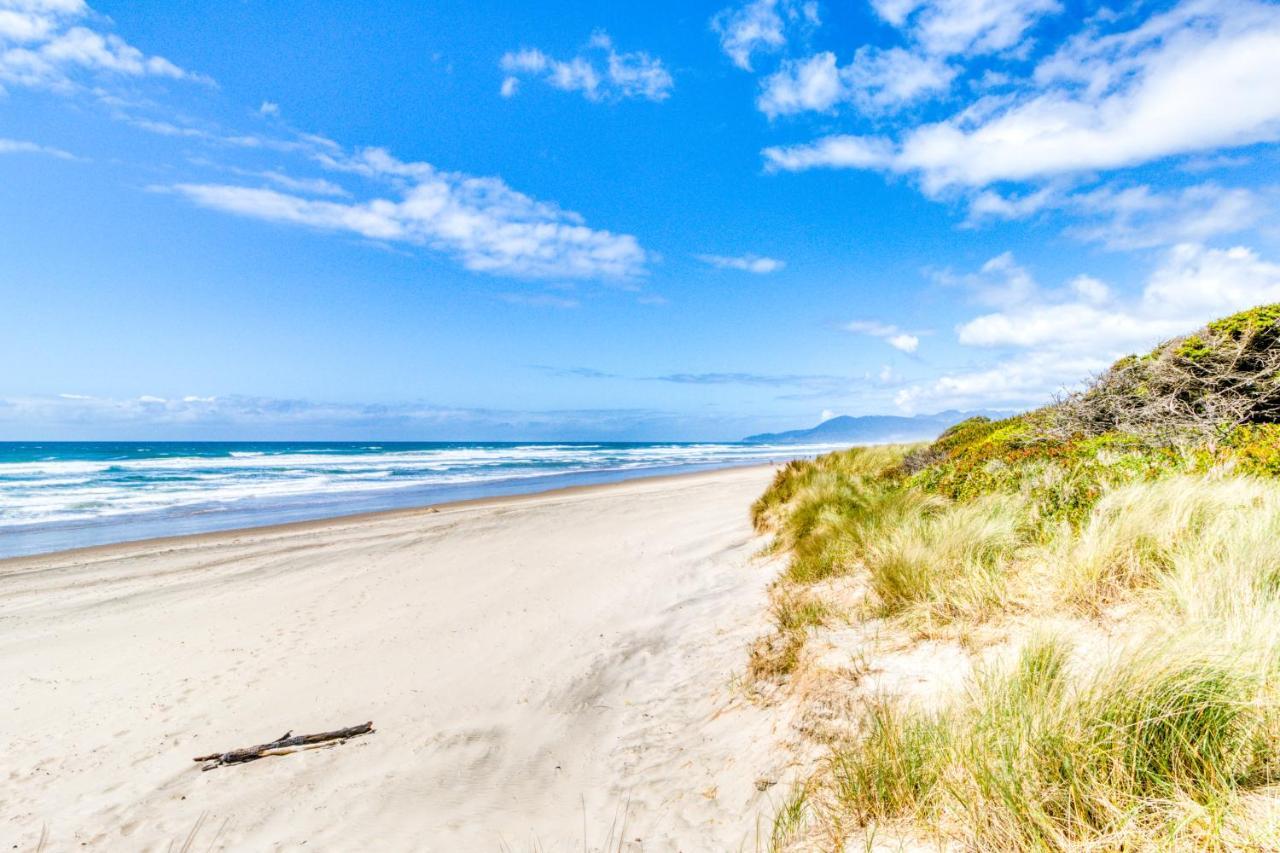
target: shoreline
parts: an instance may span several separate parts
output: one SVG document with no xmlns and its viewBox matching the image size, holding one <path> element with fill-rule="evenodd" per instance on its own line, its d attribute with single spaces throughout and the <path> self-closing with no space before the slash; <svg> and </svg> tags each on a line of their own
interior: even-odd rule
<svg viewBox="0 0 1280 853">
<path fill-rule="evenodd" d="M 585 483 L 423 504 L 419 506 L 357 511 L 314 518 L 272 522 L 204 531 L 154 536 L 0 557 L 0 577 L 17 563 L 45 560 L 107 558 L 118 555 L 114 551 L 175 545 L 257 534 L 321 529 L 332 524 L 353 524 L 385 518 L 409 517 L 471 507 L 490 505 L 500 506 L 556 496 L 567 497 L 639 482 L 663 482 L 733 470 L 775 468 L 788 460 L 780 460 L 761 463 L 720 465 L 673 473 L 647 474 L 642 473 L 595 483 Z"/>
<path fill-rule="evenodd" d="M 461 502 L 452 505 L 113 545 L 7 561 L 0 575 L 0 678 L 10 686 L 6 713 L 14 731 L 3 833 L 22 847 L 34 846 L 47 826 L 51 849 L 161 849 L 194 836 L 194 847 L 360 849 L 375 837 L 384 850 L 527 849 L 752 849 L 795 772 L 775 712 L 752 701 L 735 680 L 762 625 L 775 566 L 750 522 L 749 506 L 772 478 L 772 465 L 756 465 Z M 372 720 L 375 732 L 344 744 L 202 773 L 191 757 L 267 741 L 283 731 L 325 731 Z M 621 819 L 627 841 L 612 836 Z"/>
</svg>

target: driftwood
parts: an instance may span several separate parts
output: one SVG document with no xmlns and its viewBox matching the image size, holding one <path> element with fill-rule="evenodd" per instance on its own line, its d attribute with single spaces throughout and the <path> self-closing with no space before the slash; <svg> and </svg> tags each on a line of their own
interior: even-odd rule
<svg viewBox="0 0 1280 853">
<path fill-rule="evenodd" d="M 374 730 L 372 721 L 359 725 L 327 732 L 294 736 L 291 730 L 272 742 L 222 753 L 217 753 L 196 757 L 192 760 L 204 763 L 201 769 L 205 771 L 224 765 L 250 762 L 269 755 L 282 755 L 301 750 L 323 746 L 333 746 L 350 738 L 369 733 Z"/>
</svg>

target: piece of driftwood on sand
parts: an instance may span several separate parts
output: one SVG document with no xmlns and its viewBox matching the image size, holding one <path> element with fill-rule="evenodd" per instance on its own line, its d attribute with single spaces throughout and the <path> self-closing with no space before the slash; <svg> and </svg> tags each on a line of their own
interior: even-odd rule
<svg viewBox="0 0 1280 853">
<path fill-rule="evenodd" d="M 226 752 L 194 757 L 195 762 L 205 762 L 201 768 L 204 772 L 223 765 L 250 762 L 266 756 L 280 755 L 320 746 L 332 746 L 354 737 L 372 732 L 374 724 L 370 721 L 363 724 L 326 732 L 294 736 L 291 730 L 272 742 Z"/>
</svg>

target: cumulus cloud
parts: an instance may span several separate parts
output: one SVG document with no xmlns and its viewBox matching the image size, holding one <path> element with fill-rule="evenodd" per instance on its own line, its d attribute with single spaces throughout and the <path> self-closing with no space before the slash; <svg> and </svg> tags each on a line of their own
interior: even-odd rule
<svg viewBox="0 0 1280 853">
<path fill-rule="evenodd" d="M 587 100 L 598 101 L 640 98 L 659 102 L 668 98 L 675 82 L 660 60 L 642 51 L 621 53 L 616 50 L 611 38 L 601 30 L 591 36 L 586 53 L 564 60 L 559 60 L 535 48 L 525 48 L 504 54 L 498 65 L 506 74 L 499 92 L 505 99 L 517 95 L 521 77 L 538 78 L 557 89 L 580 92 Z"/>
<path fill-rule="evenodd" d="M 782 269 L 785 265 L 783 261 L 773 258 L 751 254 L 739 256 L 727 256 L 707 254 L 695 255 L 699 261 L 720 269 L 733 269 L 758 274 L 768 274 Z"/>
<path fill-rule="evenodd" d="M 846 168 L 878 169 L 917 176 L 927 193 L 936 194 L 952 188 L 979 188 L 1002 181 L 1034 181 L 1072 173 L 1128 167 L 1166 157 L 1279 139 L 1280 131 L 1280 6 L 1249 0 L 1185 0 L 1181 4 L 1125 31 L 1103 32 L 1103 18 L 1039 63 L 1030 77 L 1015 80 L 1009 95 L 982 97 L 948 119 L 905 129 L 897 138 L 836 135 L 795 146 L 765 149 L 766 164 L 775 169 Z M 897 7 L 884 7 L 880 14 L 892 17 Z"/>
<path fill-rule="evenodd" d="M 181 183 L 166 187 L 201 206 L 252 218 L 354 234 L 373 240 L 418 245 L 456 257 L 467 268 L 476 272 L 532 278 L 627 278 L 643 274 L 648 257 L 633 236 L 589 228 L 579 215 L 515 191 L 500 179 L 442 171 L 429 164 L 400 161 L 383 149 L 366 149 L 351 157 L 316 156 L 328 166 L 380 179 L 396 187 L 399 197 L 346 202 L 312 199 L 267 188 L 225 184 Z"/>
<path fill-rule="evenodd" d="M 1003 354 L 994 364 L 969 370 L 951 372 L 931 382 L 911 384 L 900 391 L 896 402 L 907 411 L 936 406 L 992 405 L 1031 406 L 1103 369 L 1121 355 L 1145 350 L 1163 340 L 1190 331 L 1215 318 L 1263 303 L 1280 301 L 1280 264 L 1262 259 L 1254 250 L 1243 247 L 1218 249 L 1188 242 L 1169 249 L 1135 296 L 1125 297 L 1095 278 L 1080 275 L 1059 289 L 1041 288 L 1008 254 L 992 260 L 976 278 L 993 278 L 992 291 L 997 291 L 1012 278 L 1019 282 L 1015 296 L 1002 301 L 1003 308 L 971 318 L 958 326 L 955 334 L 960 345 Z"/>
<path fill-rule="evenodd" d="M 748 71 L 752 70 L 751 62 L 753 54 L 775 52 L 787 45 L 787 26 L 816 26 L 819 22 L 817 2 L 798 2 L 791 0 L 753 0 L 740 6 L 723 9 L 712 18 L 711 27 L 719 36 L 721 48 L 737 67 Z"/>
<path fill-rule="evenodd" d="M 919 348 L 919 336 L 905 331 L 896 326 L 875 321 L 865 320 L 848 322 L 843 328 L 847 331 L 882 339 L 892 347 L 906 353 L 913 353 Z"/>
<path fill-rule="evenodd" d="M 0 86 L 9 85 L 46 88 L 64 91 L 72 90 L 79 74 L 97 74 L 133 77 L 152 77 L 209 82 L 208 78 L 186 71 L 163 57 L 148 55 L 112 33 L 101 32 L 93 26 L 101 21 L 82 0 L 0 0 Z"/>
<path fill-rule="evenodd" d="M 833 52 L 820 52 L 806 59 L 784 61 L 779 70 L 765 79 L 757 103 L 758 108 L 771 118 L 808 111 L 826 112 L 842 103 L 851 103 L 862 113 L 874 115 L 892 111 L 948 89 L 957 72 L 937 58 L 913 54 L 901 48 L 882 49 L 865 45 L 856 51 L 850 63 L 840 67 Z"/>
</svg>

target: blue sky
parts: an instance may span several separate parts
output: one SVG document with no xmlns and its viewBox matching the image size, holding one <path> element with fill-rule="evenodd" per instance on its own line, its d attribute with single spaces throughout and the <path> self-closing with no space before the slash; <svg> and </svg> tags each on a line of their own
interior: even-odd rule
<svg viewBox="0 0 1280 853">
<path fill-rule="evenodd" d="M 1125 354 L 1247 305 L 1280 300 L 1280 233 L 1275 215 L 1280 124 L 1280 4 L 1236 1 L 1112 5 L 1051 0 L 906 0 L 644 4 L 449 2 L 307 3 L 0 0 L 0 360 L 0 438 L 722 438 L 811 424 L 828 415 L 1033 406 Z"/>
</svg>

